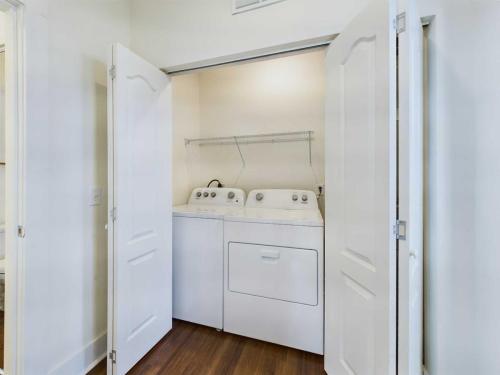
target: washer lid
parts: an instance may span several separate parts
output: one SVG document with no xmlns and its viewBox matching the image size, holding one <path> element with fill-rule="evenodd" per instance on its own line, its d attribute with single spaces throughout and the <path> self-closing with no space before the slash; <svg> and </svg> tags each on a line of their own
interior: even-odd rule
<svg viewBox="0 0 500 375">
<path fill-rule="evenodd" d="M 291 210 L 277 209 L 255 208 L 246 208 L 236 211 L 228 212 L 223 220 L 235 222 L 246 222 L 266 224 L 276 224 L 302 226 L 324 227 L 324 222 L 322 216 L 319 210 Z"/>
</svg>

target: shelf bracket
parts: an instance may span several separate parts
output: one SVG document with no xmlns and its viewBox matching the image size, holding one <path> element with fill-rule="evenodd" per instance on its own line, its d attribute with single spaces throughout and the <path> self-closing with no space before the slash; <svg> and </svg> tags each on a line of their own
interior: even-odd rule
<svg viewBox="0 0 500 375">
<path fill-rule="evenodd" d="M 312 131 L 308 131 L 308 137 L 309 155 L 309 164 L 312 168 Z"/>
<path fill-rule="evenodd" d="M 238 138 L 235 136 L 234 138 L 236 146 L 238 150 L 242 163 L 243 168 L 247 167 L 246 166 L 246 163 L 242 152 L 238 141 Z"/>
</svg>

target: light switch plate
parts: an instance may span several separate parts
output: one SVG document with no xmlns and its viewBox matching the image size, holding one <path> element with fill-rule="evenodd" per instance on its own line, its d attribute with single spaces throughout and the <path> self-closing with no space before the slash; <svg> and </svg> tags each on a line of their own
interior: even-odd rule
<svg viewBox="0 0 500 375">
<path fill-rule="evenodd" d="M 100 187 L 92 187 L 90 190 L 89 205 L 92 206 L 98 206 L 102 205 L 103 197 L 103 189 Z"/>
</svg>

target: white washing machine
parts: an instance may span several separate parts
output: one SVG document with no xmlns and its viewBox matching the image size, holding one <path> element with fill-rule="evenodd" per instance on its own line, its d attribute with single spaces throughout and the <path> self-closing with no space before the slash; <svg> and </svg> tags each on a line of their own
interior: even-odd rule
<svg viewBox="0 0 500 375">
<path fill-rule="evenodd" d="M 224 215 L 232 210 L 241 209 L 245 202 L 245 194 L 241 189 L 223 188 L 198 188 L 192 192 L 187 205 L 175 206 L 173 210 L 173 317 L 179 319 L 221 329 L 223 325 L 223 222 Z"/>
<path fill-rule="evenodd" d="M 230 332 L 323 355 L 324 283 L 323 279 L 324 241 L 324 222 L 318 207 L 316 196 L 312 191 L 288 190 L 256 190 L 249 193 L 245 209 L 226 214 L 224 224 L 224 259 L 225 263 L 224 314 L 224 330 Z"/>
</svg>

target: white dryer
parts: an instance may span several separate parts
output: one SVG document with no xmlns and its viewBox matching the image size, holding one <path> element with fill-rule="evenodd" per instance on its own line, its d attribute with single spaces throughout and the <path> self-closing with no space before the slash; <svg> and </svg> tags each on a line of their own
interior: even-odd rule
<svg viewBox="0 0 500 375">
<path fill-rule="evenodd" d="M 245 200 L 245 194 L 241 189 L 223 188 L 198 188 L 193 190 L 187 205 L 174 206 L 173 213 L 173 317 L 179 319 L 217 328 L 222 330 L 223 322 L 223 218 L 226 213 L 244 206 Z"/>
<path fill-rule="evenodd" d="M 323 277 L 324 241 L 324 222 L 319 210 L 315 194 L 311 191 L 277 190 L 257 190 L 250 193 L 244 210 L 226 214 L 224 224 L 224 259 L 225 263 L 224 314 L 224 330 L 233 333 L 279 344 L 319 354 L 323 353 L 324 285 Z"/>
</svg>

